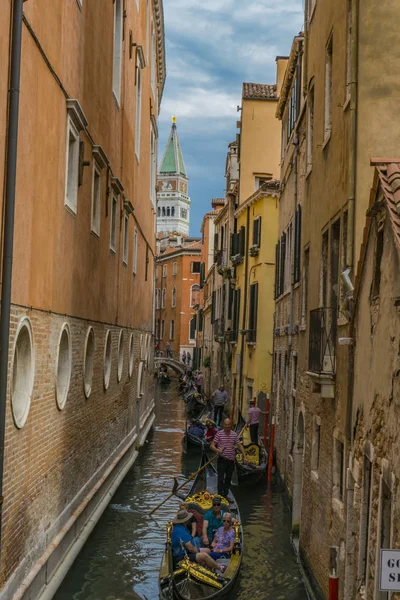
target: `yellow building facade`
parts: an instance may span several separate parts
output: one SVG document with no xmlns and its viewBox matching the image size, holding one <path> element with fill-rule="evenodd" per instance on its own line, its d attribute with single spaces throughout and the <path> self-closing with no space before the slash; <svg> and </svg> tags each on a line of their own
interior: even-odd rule
<svg viewBox="0 0 400 600">
<path fill-rule="evenodd" d="M 240 173 L 238 206 L 235 212 L 235 231 L 231 239 L 231 257 L 235 278 L 232 337 L 234 341 L 232 356 L 232 393 L 233 413 L 236 420 L 238 408 L 242 414 L 246 414 L 250 399 L 261 392 L 269 394 L 271 387 L 274 299 L 274 250 L 277 238 L 279 186 L 278 176 L 280 156 L 280 127 L 275 117 L 279 85 L 243 83 L 242 116 L 240 124 L 239 163 Z M 278 61 L 278 83 L 281 65 Z"/>
</svg>

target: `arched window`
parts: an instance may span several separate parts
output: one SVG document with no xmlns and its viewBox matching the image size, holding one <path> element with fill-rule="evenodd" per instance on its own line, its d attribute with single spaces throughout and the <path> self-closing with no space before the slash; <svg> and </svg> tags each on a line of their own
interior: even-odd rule
<svg viewBox="0 0 400 600">
<path fill-rule="evenodd" d="M 171 216 L 174 217 L 175 215 L 175 207 L 171 207 Z"/>
<path fill-rule="evenodd" d="M 199 304 L 200 286 L 197 284 L 195 284 L 191 286 L 190 293 L 190 306 L 192 307 L 198 304 Z"/>
<path fill-rule="evenodd" d="M 170 216 L 170 207 L 167 207 L 167 216 Z"/>
<path fill-rule="evenodd" d="M 175 307 L 176 305 L 176 287 L 173 287 L 172 292 L 172 307 Z"/>
<path fill-rule="evenodd" d="M 195 340 L 196 328 L 196 317 L 194 317 L 190 320 L 189 327 L 189 339 L 190 341 L 194 341 Z"/>
<path fill-rule="evenodd" d="M 160 217 L 161 213 L 160 207 L 158 207 L 157 210 L 157 216 Z"/>
<path fill-rule="evenodd" d="M 165 212 L 165 207 L 162 207 L 162 216 L 164 217 L 166 213 Z"/>
</svg>

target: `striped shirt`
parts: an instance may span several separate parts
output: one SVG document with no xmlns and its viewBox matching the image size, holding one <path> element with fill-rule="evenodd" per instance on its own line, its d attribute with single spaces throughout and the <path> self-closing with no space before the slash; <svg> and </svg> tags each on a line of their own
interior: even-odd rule
<svg viewBox="0 0 400 600">
<path fill-rule="evenodd" d="M 250 407 L 248 410 L 248 416 L 250 425 L 259 424 L 259 420 L 261 412 L 261 410 L 257 407 Z"/>
<path fill-rule="evenodd" d="M 240 441 L 238 434 L 231 430 L 227 435 L 223 429 L 215 435 L 214 439 L 214 443 L 217 448 L 225 448 L 221 455 L 222 457 L 232 461 L 236 460 L 235 459 L 235 445 L 239 445 Z"/>
</svg>

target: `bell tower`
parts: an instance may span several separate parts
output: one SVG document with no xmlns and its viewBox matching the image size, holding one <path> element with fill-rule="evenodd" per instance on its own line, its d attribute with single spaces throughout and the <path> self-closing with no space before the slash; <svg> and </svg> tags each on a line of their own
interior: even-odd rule
<svg viewBox="0 0 400 600">
<path fill-rule="evenodd" d="M 177 233 L 183 236 L 189 236 L 190 207 L 191 201 L 188 195 L 188 179 L 178 136 L 175 115 L 172 119 L 172 126 L 164 153 L 161 162 L 158 174 L 157 187 L 157 233 Z"/>
</svg>

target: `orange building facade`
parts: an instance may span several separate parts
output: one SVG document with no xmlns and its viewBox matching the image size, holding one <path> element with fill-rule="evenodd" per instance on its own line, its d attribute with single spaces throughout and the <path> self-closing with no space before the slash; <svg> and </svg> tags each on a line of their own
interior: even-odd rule
<svg viewBox="0 0 400 600">
<path fill-rule="evenodd" d="M 199 240 L 191 242 L 189 237 L 188 243 L 183 242 L 182 246 L 175 247 L 167 249 L 158 259 L 156 274 L 156 319 L 155 336 L 161 352 L 166 353 L 168 343 L 170 344 L 173 358 L 180 360 L 183 352 L 189 353 L 192 360 L 194 356 L 196 329 L 196 308 L 199 303 L 200 283 L 201 245 Z"/>
<path fill-rule="evenodd" d="M 74 555 L 89 532 L 88 522 L 98 519 L 119 482 L 132 464 L 154 420 L 154 384 L 152 374 L 153 308 L 156 204 L 157 122 L 165 78 L 164 28 L 161 0 L 148 0 L 104 2 L 47 0 L 24 3 L 16 194 L 10 343 L 9 348 L 9 390 L 6 409 L 1 545 L 0 595 L 5 598 L 33 598 L 54 593 L 65 571 L 65 554 Z M 0 52 L 4 59 L 0 68 L 0 188 L 4 190 L 6 154 L 11 1 L 4 2 L 0 24 Z"/>
</svg>

